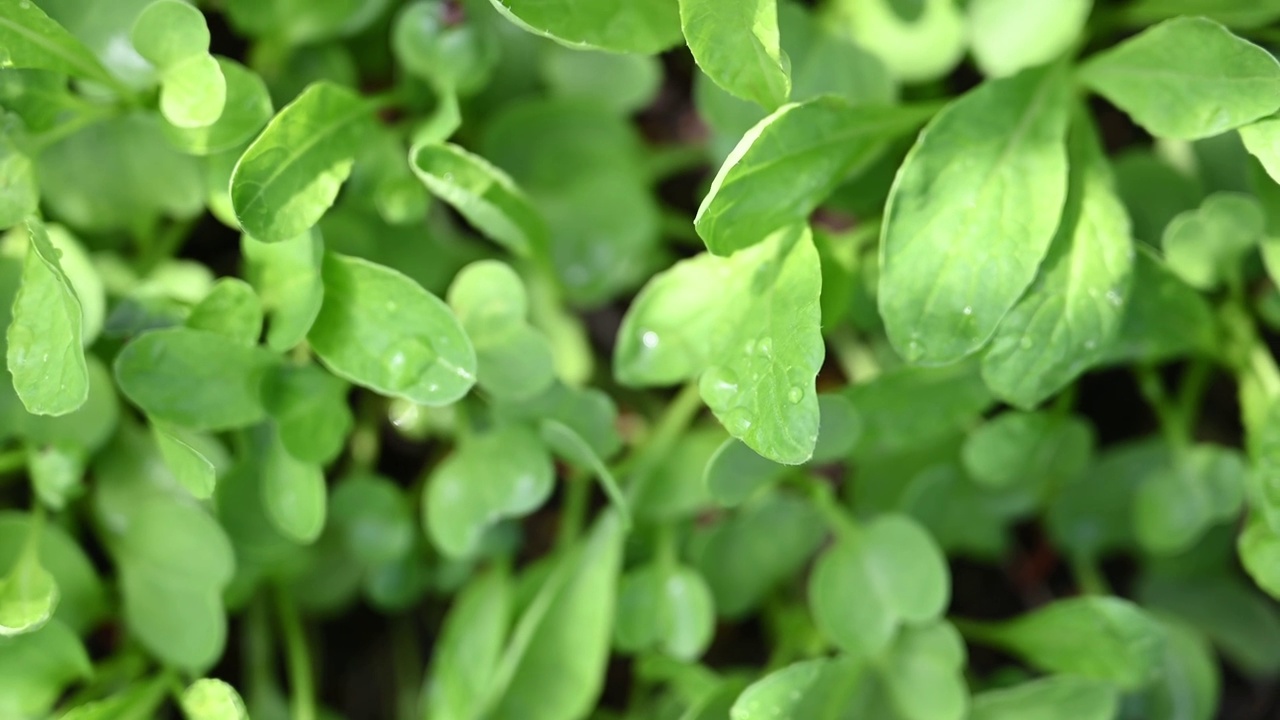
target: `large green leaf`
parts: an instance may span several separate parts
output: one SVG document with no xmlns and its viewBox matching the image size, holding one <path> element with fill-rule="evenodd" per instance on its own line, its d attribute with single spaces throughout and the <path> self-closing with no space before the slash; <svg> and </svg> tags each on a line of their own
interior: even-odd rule
<svg viewBox="0 0 1280 720">
<path fill-rule="evenodd" d="M 1260 119 L 1280 109 L 1280 64 L 1269 52 L 1238 37 L 1215 22 L 1204 18 L 1182 17 L 1163 22 L 1089 59 L 1079 70 L 1080 78 L 1155 136 L 1182 139 L 1207 138 Z"/>
<path fill-rule="evenodd" d="M 1065 137 L 1070 99 L 1068 79 L 1060 67 L 1051 66 L 988 82 L 953 102 L 930 122 L 900 168 L 887 205 L 881 247 L 881 270 L 878 303 L 893 348 L 910 363 L 944 365 L 979 350 L 991 338 L 999 323 L 1031 283 L 1049 246 L 1060 218 L 1067 187 Z"/>
<path fill-rule="evenodd" d="M 316 82 L 279 112 L 241 156 L 232 174 L 230 194 L 236 217 L 245 232 L 264 242 L 278 242 L 297 237 L 315 225 L 333 203 L 342 184 L 348 176 L 357 150 L 372 118 L 372 107 L 351 91 L 329 82 Z"/>
<path fill-rule="evenodd" d="M 684 37 L 698 65 L 704 73 L 727 91 L 739 97 L 754 101 L 766 109 L 773 109 L 786 102 L 791 90 L 790 64 L 779 45 L 778 13 L 776 0 L 679 0 L 681 23 Z"/>
<path fill-rule="evenodd" d="M 152 417 L 193 429 L 221 430 L 251 425 L 266 416 L 260 390 L 266 373 L 279 360 L 261 348 L 239 345 L 216 333 L 186 328 L 171 328 L 143 333 L 123 348 L 115 360 L 115 377 L 123 394 Z"/>
<path fill-rule="evenodd" d="M 36 68 L 54 71 L 101 82 L 118 87 L 117 83 L 85 46 L 69 32 L 51 18 L 35 3 L 28 0 L 0 0 L 0 66 L 16 68 Z"/>
<path fill-rule="evenodd" d="M 1072 129 L 1070 185 L 1061 223 L 1035 282 L 1000 323 L 982 362 L 983 377 L 991 389 L 1004 400 L 1025 409 L 1036 405 L 1055 393 L 1100 359 L 1121 325 L 1134 262 L 1129 220 L 1115 192 L 1101 148 L 1088 119 L 1080 118 Z"/>
<path fill-rule="evenodd" d="M 873 159 L 893 139 L 914 129 L 927 118 L 933 108 L 909 107 L 852 106 L 838 98 L 822 97 L 802 103 L 784 106 L 759 122 L 744 136 L 721 167 L 695 218 L 695 227 L 711 252 L 724 256 L 760 242 L 776 229 L 805 220 L 850 172 Z"/>
<path fill-rule="evenodd" d="M 12 318 L 7 331 L 7 364 L 16 392 L 29 412 L 40 415 L 64 415 L 77 409 L 88 399 L 89 379 L 82 340 L 83 334 L 81 304 L 59 260 L 61 253 L 53 247 L 43 224 L 39 219 L 31 218 L 26 222 L 30 243 L 23 266 L 21 284 L 13 303 Z"/>
<path fill-rule="evenodd" d="M 490 690 L 501 694 L 486 717 L 495 720 L 573 720 L 586 716 L 594 706 L 604 684 L 624 537 L 619 519 L 609 512 L 598 520 L 588 536 L 560 557 L 515 625 Z"/>
<path fill-rule="evenodd" d="M 583 46 L 618 52 L 655 53 L 675 45 L 681 38 L 679 11 L 676 0 L 634 0 L 625 4 L 610 0 L 491 0 L 493 6 L 506 17 L 525 29 L 571 46 Z"/>
<path fill-rule="evenodd" d="M 477 354 L 448 305 L 410 279 L 392 269 L 352 257 L 328 253 L 323 264 L 324 303 L 308 335 L 312 348 L 331 371 L 352 382 L 390 396 L 401 397 L 423 405 L 445 405 L 460 399 L 475 383 Z"/>
<path fill-rule="evenodd" d="M 701 396 L 731 434 L 760 454 L 779 463 L 798 464 L 810 459 L 817 439 L 819 413 L 814 379 L 825 355 L 821 338 L 819 298 L 822 271 L 808 229 L 791 227 L 776 232 L 767 240 L 725 259 L 706 254 L 679 263 L 651 280 L 629 309 L 621 327 L 615 357 L 615 371 L 620 381 L 630 385 L 663 385 L 700 376 Z"/>
</svg>

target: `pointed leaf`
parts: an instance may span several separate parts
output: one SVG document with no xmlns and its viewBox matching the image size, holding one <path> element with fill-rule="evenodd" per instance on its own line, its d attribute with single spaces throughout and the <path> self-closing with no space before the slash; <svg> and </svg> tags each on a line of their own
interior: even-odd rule
<svg viewBox="0 0 1280 720">
<path fill-rule="evenodd" d="M 1070 86 L 1060 67 L 1030 69 L 1013 77 L 989 81 L 953 102 L 930 122 L 902 165 L 891 191 L 882 235 L 879 309 L 894 349 L 909 363 L 936 365 L 953 362 L 980 349 L 992 337 L 999 323 L 1031 283 L 1050 244 L 1062 210 L 1067 181 L 1065 141 Z"/>
</svg>

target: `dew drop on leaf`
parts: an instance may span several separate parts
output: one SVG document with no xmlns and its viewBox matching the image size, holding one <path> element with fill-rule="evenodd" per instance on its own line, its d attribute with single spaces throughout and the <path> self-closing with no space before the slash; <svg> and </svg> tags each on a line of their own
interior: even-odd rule
<svg viewBox="0 0 1280 720">
<path fill-rule="evenodd" d="M 724 417 L 724 424 L 731 434 L 738 436 L 745 434 L 753 425 L 753 421 L 749 411 L 743 408 L 735 408 L 727 413 Z"/>
<path fill-rule="evenodd" d="M 427 371 L 437 358 L 437 354 L 429 340 L 419 337 L 411 337 L 392 346 L 385 356 L 389 382 L 394 389 L 401 390 L 411 387 Z"/>
<path fill-rule="evenodd" d="M 772 339 L 768 337 L 764 337 L 759 339 L 756 345 L 756 349 L 761 356 L 769 357 L 772 355 L 773 347 Z"/>
<path fill-rule="evenodd" d="M 796 404 L 800 403 L 804 396 L 804 392 L 802 388 L 798 386 L 793 386 L 788 390 L 787 399 L 791 404 Z"/>
<path fill-rule="evenodd" d="M 1025 350 L 1030 348 L 1034 345 L 1033 340 L 1029 337 L 1023 337 L 1020 343 L 1020 347 Z"/>
<path fill-rule="evenodd" d="M 722 409 L 735 404 L 739 391 L 738 376 L 731 370 L 720 367 L 713 367 L 704 374 L 700 381 L 700 391 L 707 404 L 714 409 Z"/>
<path fill-rule="evenodd" d="M 660 338 L 658 334 L 651 330 L 643 332 L 641 336 L 641 342 L 644 347 L 651 349 L 657 347 L 660 342 Z"/>
</svg>

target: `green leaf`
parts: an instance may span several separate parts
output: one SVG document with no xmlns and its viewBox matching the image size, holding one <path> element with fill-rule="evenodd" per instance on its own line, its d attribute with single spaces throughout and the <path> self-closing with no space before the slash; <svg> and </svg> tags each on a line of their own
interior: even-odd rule
<svg viewBox="0 0 1280 720">
<path fill-rule="evenodd" d="M 1124 7 L 1122 16 L 1132 25 L 1145 25 L 1169 18 L 1183 15 L 1207 17 L 1230 27 L 1249 29 L 1265 25 L 1280 17 L 1280 3 L 1275 0 L 1139 0 Z"/>
<path fill-rule="evenodd" d="M 483 88 L 490 78 L 499 55 L 499 44 L 487 21 L 491 16 L 475 7 L 462 6 L 467 17 L 462 23 L 452 16 L 450 6 L 439 2 L 413 2 L 396 15 L 391 37 L 391 46 L 396 58 L 405 70 L 426 80 L 444 97 L 456 97 L 455 93 L 469 95 Z"/>
<path fill-rule="evenodd" d="M 784 106 L 759 122 L 742 138 L 721 167 L 697 213 L 694 226 L 712 253 L 725 256 L 765 240 L 772 231 L 805 220 L 849 174 L 874 159 L 892 139 L 912 131 L 927 119 L 933 108 L 854 106 L 836 98 L 822 97 L 802 103 Z"/>
<path fill-rule="evenodd" d="M 1251 675 L 1273 674 L 1280 666 L 1280 615 L 1268 599 L 1235 574 L 1217 573 L 1182 576 L 1164 573 L 1148 572 L 1139 582 L 1135 594 L 1142 604 L 1155 612 L 1174 617 L 1186 623 L 1215 644 L 1232 665 Z M 1230 551 L 1226 545 L 1223 560 Z"/>
<path fill-rule="evenodd" d="M 233 26 L 242 33 L 256 37 L 268 38 L 272 41 L 281 41 L 290 46 L 305 46 L 355 33 L 361 30 L 384 14 L 388 0 L 227 0 L 226 9 Z M 320 47 L 334 47 L 338 43 L 331 43 Z M 290 50 L 306 49 L 301 47 L 294 47 Z"/>
<path fill-rule="evenodd" d="M 216 481 L 216 470 L 212 462 L 195 447 L 180 429 L 153 422 L 151 426 L 154 439 L 165 464 L 176 479 L 198 499 L 206 499 L 212 496 Z"/>
<path fill-rule="evenodd" d="M 183 713 L 188 720 L 250 720 L 243 701 L 236 690 L 232 686 L 221 680 L 210 678 L 202 678 L 194 682 L 183 691 L 180 702 Z"/>
<path fill-rule="evenodd" d="M 1079 597 L 1056 602 L 1003 623 L 980 625 L 974 637 L 1012 652 L 1039 669 L 1107 681 L 1122 689 L 1137 689 L 1156 677 L 1164 647 L 1164 632 L 1157 622 L 1132 603 L 1113 597 Z"/>
<path fill-rule="evenodd" d="M 964 673 L 966 654 L 964 642 L 959 633 L 944 620 L 924 625 L 906 628 L 892 647 L 884 665 L 880 667 L 881 679 L 900 717 L 906 720 L 962 720 L 968 717 L 969 695 Z"/>
<path fill-rule="evenodd" d="M 1067 187 L 1065 136 L 1071 88 L 1060 66 L 1028 70 L 1010 78 L 989 81 L 950 104 L 929 123 L 899 170 L 885 213 L 880 256 L 879 310 L 894 348 L 908 363 L 934 365 L 951 363 L 980 349 L 990 340 L 1000 322 L 1031 283 L 1050 244 L 1060 218 Z"/>
<path fill-rule="evenodd" d="M 739 97 L 753 101 L 767 109 L 774 109 L 786 102 L 791 91 L 790 63 L 779 46 L 778 10 L 776 0 L 752 0 L 746 3 L 735 0 L 679 0 L 680 15 L 683 34 L 695 60 L 704 73 L 727 91 Z"/>
<path fill-rule="evenodd" d="M 948 74 L 962 60 L 966 46 L 966 30 L 963 15 L 954 0 L 923 0 L 923 9 L 917 18 L 907 19 L 894 11 L 895 0 L 836 0 L 828 10 L 833 22 L 837 22 L 859 44 L 878 56 L 896 79 L 905 83 L 917 83 L 940 79 Z"/>
<path fill-rule="evenodd" d="M 1110 683 L 1089 678 L 1061 675 L 1032 681 L 1008 688 L 984 692 L 974 697 L 970 720 L 1114 720 L 1119 709 L 1119 693 Z"/>
<path fill-rule="evenodd" d="M 1143 695 L 1140 707 L 1145 707 L 1145 715 L 1155 720 L 1211 720 L 1219 708 L 1221 677 L 1221 662 L 1208 642 L 1198 633 L 1181 623 L 1164 619 L 1162 623 L 1166 633 L 1165 652 L 1161 679 L 1148 688 Z"/>
<path fill-rule="evenodd" d="M 215 283 L 208 294 L 193 308 L 185 323 L 189 328 L 221 334 L 235 343 L 250 347 L 256 346 L 262 333 L 263 317 L 262 305 L 250 284 L 236 278 L 223 278 Z"/>
<path fill-rule="evenodd" d="M 628 481 L 628 493 L 638 520 L 660 522 L 695 516 L 711 504 L 704 476 L 712 458 L 724 442 L 725 434 L 722 429 L 709 425 L 692 429 L 683 435 L 651 469 L 641 468 L 632 472 Z"/>
<path fill-rule="evenodd" d="M 1167 466 L 1170 462 L 1169 447 L 1160 438 L 1153 438 L 1142 442 L 1132 442 L 1109 448 L 1091 463 L 1090 467 L 1071 482 L 1063 484 L 1050 500 L 1047 516 L 1047 527 L 1055 543 L 1074 555 L 1081 557 L 1098 557 L 1105 553 L 1129 548 L 1133 543 L 1132 521 L 1134 496 L 1140 483 L 1158 468 Z"/>
<path fill-rule="evenodd" d="M 432 472 L 424 495 L 423 520 L 428 534 L 440 550 L 450 557 L 463 557 L 474 553 L 489 526 L 502 519 L 526 515 L 542 505 L 553 490 L 554 470 L 550 455 L 537 434 L 526 426 L 512 424 L 462 440 L 456 450 Z"/>
<path fill-rule="evenodd" d="M 995 402 L 978 373 L 976 362 L 970 361 L 938 368 L 904 367 L 888 371 L 866 382 L 851 386 L 845 391 L 861 421 L 863 430 L 855 447 L 855 455 L 862 457 L 891 454 L 939 440 L 970 424 Z M 919 407 L 930 407 L 929 413 L 918 412 Z"/>
<path fill-rule="evenodd" d="M 372 120 L 372 107 L 351 91 L 326 81 L 313 84 L 275 116 L 242 155 L 232 174 L 230 194 L 236 217 L 246 233 L 263 242 L 279 242 L 295 238 L 314 226 L 333 203 L 340 187 L 349 174 L 357 149 Z"/>
<path fill-rule="evenodd" d="M 1000 322 L 982 364 L 983 377 L 991 389 L 1003 399 L 1021 408 L 1034 407 L 1067 385 L 1100 358 L 1119 330 L 1127 302 L 1134 261 L 1129 220 L 1113 185 L 1102 150 L 1089 119 L 1078 117 L 1072 131 L 1070 146 L 1071 169 L 1067 199 L 1058 231 L 1031 287 Z"/>
<path fill-rule="evenodd" d="M 1269 176 L 1280 184 L 1280 119 L 1274 118 L 1267 118 L 1239 128 L 1239 134 L 1244 146 L 1249 153 L 1258 159 Z"/>
<path fill-rule="evenodd" d="M 1238 547 L 1241 562 L 1248 574 L 1259 587 L 1274 598 L 1280 598 L 1280 534 L 1271 528 L 1261 514 L 1251 512 L 1244 530 L 1239 536 Z"/>
<path fill-rule="evenodd" d="M 114 366 L 116 381 L 125 396 L 152 417 L 196 430 L 222 430 L 253 425 L 265 416 L 261 388 L 264 376 L 279 360 L 267 351 L 230 342 L 221 334 L 186 328 L 171 328 L 144 333 L 125 346 L 117 356 Z"/>
<path fill-rule="evenodd" d="M 477 370 L 475 350 L 448 305 L 399 272 L 361 259 L 328 253 L 323 262 L 324 303 L 307 338 L 315 352 L 335 375 L 385 395 L 404 398 L 420 404 L 435 406 L 450 404 L 465 395 L 474 384 Z"/>
<path fill-rule="evenodd" d="M 327 504 L 327 494 L 324 473 L 319 465 L 298 460 L 285 447 L 277 432 L 273 434 L 265 460 L 263 472 L 262 495 L 268 517 L 282 534 L 299 543 L 310 544 L 318 538 L 325 523 Z"/>
<path fill-rule="evenodd" d="M 416 534 L 415 521 L 409 503 L 401 489 L 392 481 L 381 476 L 369 474 L 357 474 L 342 481 L 335 489 L 330 500 L 332 525 L 341 532 L 347 547 L 358 561 L 370 567 L 397 561 L 412 550 Z"/>
<path fill-rule="evenodd" d="M 324 285 L 322 279 L 323 246 L 318 232 L 312 230 L 291 239 L 275 243 L 263 243 L 247 235 L 242 237 L 242 251 L 247 265 L 246 275 L 254 286 L 270 319 L 267 331 L 267 345 L 278 353 L 291 349 L 305 338 L 321 308 L 324 296 Z"/>
<path fill-rule="evenodd" d="M 694 554 L 695 565 L 713 591 L 717 612 L 725 618 L 740 618 L 749 613 L 780 583 L 794 574 L 808 561 L 826 535 L 825 527 L 817 510 L 809 503 L 794 496 L 778 492 L 772 492 L 753 497 L 727 519 L 710 529 L 699 552 Z"/>
<path fill-rule="evenodd" d="M 43 517 L 38 515 L 36 521 L 31 524 L 24 548 L 13 565 L 7 568 L 6 573 L 0 580 L 0 638 L 33 632 L 44 626 L 52 617 L 59 600 L 59 589 L 55 578 L 40 562 L 40 537 L 43 527 Z"/>
<path fill-rule="evenodd" d="M 447 300 L 475 348 L 477 357 L 477 384 L 495 397 L 516 400 L 529 399 L 546 391 L 556 379 L 551 344 L 543 334 L 527 323 L 528 298 L 522 279 L 507 265 L 493 259 L 470 264 L 460 271 L 449 288 Z"/>
<path fill-rule="evenodd" d="M 22 220 L 36 211 L 38 207 L 39 195 L 32 159 L 15 145 L 11 137 L 11 131 L 0 132 L 0 230 L 18 225 Z M 6 130 L 6 120 L 0 117 L 0 130 Z"/>
<path fill-rule="evenodd" d="M 1267 51 L 1232 34 L 1216 22 L 1204 18 L 1182 17 L 1163 22 L 1089 59 L 1078 69 L 1081 80 L 1129 115 L 1154 136 L 1188 140 L 1210 137 L 1268 116 L 1280 108 L 1280 63 Z"/>
<path fill-rule="evenodd" d="M 589 535 L 560 557 L 539 591 L 516 623 L 490 689 L 502 693 L 485 717 L 495 720 L 571 720 L 585 716 L 594 707 L 604 684 L 624 537 L 621 524 L 612 513 L 606 513 L 596 522 Z"/>
<path fill-rule="evenodd" d="M 677 44 L 681 36 L 679 12 L 676 0 L 642 0 L 621 4 L 608 0 L 490 0 L 495 8 L 506 17 L 527 31 L 547 37 L 572 47 L 587 47 L 618 52 L 653 54 Z"/>
<path fill-rule="evenodd" d="M 1209 351 L 1216 347 L 1217 328 L 1213 312 L 1203 296 L 1173 274 L 1156 254 L 1146 247 L 1138 245 L 1131 287 L 1120 328 L 1099 362 L 1109 364 L 1139 360 L 1152 363 L 1199 351 Z"/>
<path fill-rule="evenodd" d="M 481 158 L 454 145 L 446 143 L 418 145 L 411 149 L 409 157 L 412 170 L 431 192 L 452 206 L 484 234 L 513 252 L 523 256 L 540 251 L 547 243 L 545 223 L 537 210 L 506 173 Z"/>
<path fill-rule="evenodd" d="M 341 453 L 354 422 L 348 398 L 349 385 L 316 365 L 282 366 L 268 376 L 263 387 L 263 398 L 265 406 L 275 423 L 282 443 L 291 455 L 301 461 L 322 465 L 328 464 Z"/>
<path fill-rule="evenodd" d="M 509 401 L 497 405 L 498 414 L 507 420 L 537 422 L 545 420 L 553 420 L 565 425 L 586 441 L 594 453 L 601 458 L 608 459 L 617 453 L 622 444 L 617 430 L 618 412 L 612 399 L 602 391 L 592 388 L 573 388 L 557 382 L 545 392 L 537 397 L 517 402 Z"/>
<path fill-rule="evenodd" d="M 164 126 L 165 135 L 174 146 L 189 154 L 208 156 L 238 149 L 266 125 L 273 115 L 273 105 L 265 84 L 258 74 L 233 60 L 221 57 L 215 57 L 225 86 L 225 102 L 217 119 L 210 124 L 196 127 L 180 127 L 170 123 Z"/>
<path fill-rule="evenodd" d="M 58 589 L 58 602 L 53 615 L 53 622 L 65 625 L 78 634 L 87 632 L 104 618 L 107 608 L 107 593 L 94 567 L 76 540 L 57 524 L 45 524 L 38 537 L 38 563 L 51 574 Z M 16 568 L 21 561 L 36 521 L 31 515 L 10 511 L 0 513 L 0 569 Z"/>
<path fill-rule="evenodd" d="M 47 15 L 39 6 L 29 0 L 0 0 L 0 54 L 0 66 L 11 68 L 34 68 L 50 70 L 104 83 L 113 87 L 119 87 L 119 83 L 106 71 L 90 51 L 70 33 Z"/>
<path fill-rule="evenodd" d="M 76 633 L 55 620 L 47 624 L 38 631 L 11 638 L 0 638 L 0 713 L 13 718 L 46 717 L 64 691 L 75 681 L 89 678 L 94 674 L 90 659 Z"/>
<path fill-rule="evenodd" d="M 145 7 L 135 20 L 130 36 L 131 42 L 140 55 L 150 63 L 163 70 L 189 58 L 207 54 L 210 42 L 210 33 L 203 14 L 194 6 L 179 0 L 156 0 Z"/>
<path fill-rule="evenodd" d="M 29 451 L 28 470 L 32 486 L 37 496 L 44 505 L 54 510 L 62 510 L 68 502 L 82 494 L 86 461 L 83 452 L 73 446 L 46 445 Z"/>
<path fill-rule="evenodd" d="M 424 691 L 427 720 L 479 720 L 483 703 L 500 660 L 512 610 L 510 579 L 504 571 L 495 567 L 476 576 L 459 592 L 446 616 Z"/>
<path fill-rule="evenodd" d="M 809 597 L 815 621 L 824 634 L 843 650 L 859 657 L 875 658 L 887 648 L 902 625 L 917 625 L 936 619 L 946 607 L 950 594 L 949 574 L 944 556 L 927 532 L 914 521 L 904 516 L 889 515 L 880 517 L 843 537 L 819 558 L 810 580 Z"/>
<path fill-rule="evenodd" d="M 811 458 L 818 431 L 818 404 L 813 382 L 825 354 L 821 339 L 819 298 L 821 275 L 818 257 L 807 228 L 787 228 L 765 241 L 725 259 L 706 254 L 677 263 L 673 268 L 654 277 L 629 308 L 621 327 L 614 359 L 616 377 L 627 385 L 668 384 L 701 375 L 699 383 L 702 397 L 728 431 L 762 456 L 786 464 L 799 464 Z"/>
<path fill-rule="evenodd" d="M 1090 460 L 1094 443 L 1092 430 L 1088 424 L 1073 418 L 1063 418 L 1053 413 L 1031 413 L 1008 411 L 988 421 L 968 436 L 962 449 L 964 468 L 976 483 L 989 487 L 1009 487 L 1019 483 L 1041 487 L 1057 488 L 1073 481 L 1084 471 Z"/>
<path fill-rule="evenodd" d="M 566 98 L 590 100 L 621 115 L 630 115 L 648 106 L 660 89 L 662 81 L 662 66 L 657 57 L 574 49 L 552 44 L 545 48 L 540 66 L 541 75 L 552 95 Z"/>
<path fill-rule="evenodd" d="M 221 116 L 225 106 L 227 90 L 225 79 L 218 61 L 210 55 L 201 55 L 188 58 L 164 70 L 160 98 L 160 109 L 166 120 L 173 125 L 183 129 L 211 127 Z"/>
<path fill-rule="evenodd" d="M 618 592 L 618 615 L 614 631 L 615 644 L 622 651 L 633 653 L 655 648 L 674 658 L 691 661 L 701 656 L 711 641 L 714 630 L 715 611 L 711 592 L 703 578 L 694 569 L 678 566 L 667 566 L 659 560 L 623 575 Z"/>
<path fill-rule="evenodd" d="M 64 415 L 77 409 L 87 401 L 89 381 L 83 346 L 82 309 L 77 295 L 59 261 L 61 254 L 51 243 L 40 219 L 32 218 L 26 222 L 30 243 L 23 266 L 21 285 L 13 302 L 12 319 L 7 332 L 7 365 L 13 379 L 13 386 L 28 412 L 39 415 Z"/>
<path fill-rule="evenodd" d="M 791 468 L 764 458 L 737 439 L 729 438 L 723 442 L 706 466 L 703 480 L 713 498 L 722 505 L 729 506 L 740 504 L 758 490 L 779 480 L 790 472 Z"/>
<path fill-rule="evenodd" d="M 625 528 L 629 528 L 631 520 L 630 504 L 613 474 L 587 441 L 575 430 L 569 426 L 556 420 L 547 419 L 540 423 L 541 438 L 554 453 L 572 464 L 590 469 L 616 510 Z"/>
<path fill-rule="evenodd" d="M 850 720 L 862 716 L 868 716 L 866 695 L 874 691 L 864 664 L 856 658 L 838 657 L 833 659 L 821 659 L 798 662 L 773 672 L 746 688 L 733 704 L 730 713 L 731 720 Z"/>
<path fill-rule="evenodd" d="M 1169 268 L 1190 286 L 1202 290 L 1213 290 L 1224 283 L 1235 284 L 1240 282 L 1242 260 L 1262 239 L 1265 229 L 1264 209 L 1253 196 L 1241 193 L 1222 192 L 1209 195 L 1197 209 L 1185 211 L 1174 218 L 1164 230 L 1162 245 Z"/>
<path fill-rule="evenodd" d="M 1030 67 L 1050 62 L 1072 48 L 1083 31 L 1094 0 L 1062 0 L 1050 3 L 1026 3 L 1015 0 L 975 0 L 968 5 L 968 28 L 975 61 L 986 76 L 1006 76 Z"/>
<path fill-rule="evenodd" d="M 1243 458 L 1238 452 L 1214 445 L 1203 444 L 1191 447 L 1177 457 L 1175 463 L 1160 468 L 1146 477 L 1138 487 L 1134 499 L 1133 523 L 1136 537 L 1142 547 L 1153 554 L 1172 555 L 1188 550 L 1212 524 L 1229 520 L 1236 517 L 1244 501 L 1246 467 Z"/>
</svg>

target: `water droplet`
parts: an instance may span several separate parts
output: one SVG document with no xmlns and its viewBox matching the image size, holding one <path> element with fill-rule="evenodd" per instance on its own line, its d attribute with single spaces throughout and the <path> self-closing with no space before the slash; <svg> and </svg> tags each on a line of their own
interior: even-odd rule
<svg viewBox="0 0 1280 720">
<path fill-rule="evenodd" d="M 29 0 L 22 0 L 19 4 L 19 8 L 23 10 L 29 9 L 31 6 Z"/>
<path fill-rule="evenodd" d="M 962 311 L 965 316 L 971 316 L 973 313 L 973 308 L 970 306 L 965 306 Z"/>
<path fill-rule="evenodd" d="M 713 367 L 706 372 L 700 380 L 700 391 L 703 397 L 712 409 L 723 408 L 733 405 L 736 401 L 739 390 L 738 379 L 735 373 L 727 368 Z"/>
<path fill-rule="evenodd" d="M 746 341 L 743 350 L 744 354 L 749 355 L 754 354 L 756 347 L 756 342 L 753 338 Z"/>
<path fill-rule="evenodd" d="M 452 183 L 454 178 L 452 172 L 447 172 L 442 175 L 443 180 L 448 183 Z"/>
<path fill-rule="evenodd" d="M 1033 340 L 1029 337 L 1023 337 L 1019 344 L 1021 348 L 1025 350 L 1030 348 L 1034 345 Z"/>
<path fill-rule="evenodd" d="M 414 385 L 436 360 L 437 354 L 429 340 L 419 337 L 410 337 L 392 345 L 384 356 L 388 382 L 393 390 L 406 390 Z"/>
<path fill-rule="evenodd" d="M 644 347 L 652 349 L 658 346 L 660 342 L 660 338 L 656 332 L 650 330 L 648 331 L 644 331 L 641 336 L 641 341 Z"/>
<path fill-rule="evenodd" d="M 396 302 L 392 300 L 388 300 L 385 306 L 388 313 L 395 312 L 398 306 Z"/>
<path fill-rule="evenodd" d="M 804 397 L 804 390 L 798 386 L 793 386 L 788 390 L 787 399 L 791 404 L 799 404 Z"/>
<path fill-rule="evenodd" d="M 761 355 L 767 357 L 772 356 L 773 346 L 772 339 L 769 337 L 761 337 L 756 344 L 756 351 Z"/>
<path fill-rule="evenodd" d="M 744 408 L 739 407 L 732 410 L 725 414 L 723 421 L 726 428 L 730 433 L 736 436 L 742 436 L 752 427 L 753 421 L 749 412 Z"/>
<path fill-rule="evenodd" d="M 922 343 L 916 339 L 911 339 L 906 345 L 904 359 L 909 362 L 913 362 L 924 356 L 925 349 Z"/>
<path fill-rule="evenodd" d="M 1097 346 L 1097 341 L 1090 339 L 1084 342 L 1084 349 L 1088 351 L 1094 350 Z"/>
<path fill-rule="evenodd" d="M 1123 298 L 1116 290 L 1112 289 L 1107 291 L 1106 296 L 1107 301 L 1116 307 L 1120 307 L 1123 303 Z"/>
</svg>

